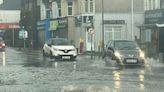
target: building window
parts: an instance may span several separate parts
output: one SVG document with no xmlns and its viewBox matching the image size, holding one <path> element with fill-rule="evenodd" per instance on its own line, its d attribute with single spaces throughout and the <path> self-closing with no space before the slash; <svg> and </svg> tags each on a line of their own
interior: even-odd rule
<svg viewBox="0 0 164 92">
<path fill-rule="evenodd" d="M 73 2 L 67 2 L 68 6 L 68 16 L 74 15 L 73 14 Z"/>
<path fill-rule="evenodd" d="M 93 12 L 93 0 L 90 0 L 90 12 Z"/>
<path fill-rule="evenodd" d="M 85 12 L 88 12 L 88 0 L 85 0 Z"/>
<path fill-rule="evenodd" d="M 91 23 L 93 20 L 93 16 L 83 16 L 83 23 Z"/>
<path fill-rule="evenodd" d="M 94 8 L 92 7 L 94 7 L 94 3 L 93 0 L 85 0 L 85 12 L 88 13 L 92 13 Z"/>
<path fill-rule="evenodd" d="M 104 38 L 105 42 L 105 44 L 107 44 L 109 40 L 118 40 L 122 39 L 122 37 L 121 33 L 123 29 L 122 30 L 122 26 L 112 26 L 106 25 L 104 26 L 105 30 L 105 34 L 104 32 L 105 36 L 105 40 Z"/>
<path fill-rule="evenodd" d="M 57 2 L 58 8 L 59 17 L 63 16 L 61 14 L 61 2 Z"/>
</svg>

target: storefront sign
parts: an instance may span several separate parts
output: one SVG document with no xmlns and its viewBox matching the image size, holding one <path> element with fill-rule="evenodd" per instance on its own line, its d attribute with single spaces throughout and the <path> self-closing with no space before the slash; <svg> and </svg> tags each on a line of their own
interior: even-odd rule
<svg viewBox="0 0 164 92">
<path fill-rule="evenodd" d="M 10 23 L 12 24 L 8 23 L 2 23 L 4 24 L 0 24 L 0 29 L 5 29 L 16 28 L 20 28 L 19 25 L 20 24 L 14 24 Z"/>
<path fill-rule="evenodd" d="M 21 29 L 19 32 L 19 39 L 24 39 L 28 38 L 28 33 L 25 29 Z"/>
<path fill-rule="evenodd" d="M 57 29 L 58 25 L 58 21 L 56 20 L 51 20 L 50 23 L 49 30 L 52 31 Z"/>
<path fill-rule="evenodd" d="M 37 24 L 37 30 L 44 30 L 45 28 L 45 21 L 38 21 Z"/>
<path fill-rule="evenodd" d="M 67 18 L 58 18 L 58 28 L 63 28 L 67 27 L 68 23 L 68 22 Z"/>
<path fill-rule="evenodd" d="M 104 24 L 125 24 L 125 20 L 104 20 Z"/>
<path fill-rule="evenodd" d="M 68 23 L 68 22 L 67 18 L 58 18 L 56 19 L 51 19 L 50 22 L 49 30 L 52 31 L 54 31 L 58 29 L 59 28 L 63 28 L 67 27 Z"/>
<path fill-rule="evenodd" d="M 154 10 L 146 11 L 145 14 L 145 24 L 158 24 L 156 23 L 160 24 L 164 23 L 164 9 L 157 9 L 159 10 Z"/>
</svg>

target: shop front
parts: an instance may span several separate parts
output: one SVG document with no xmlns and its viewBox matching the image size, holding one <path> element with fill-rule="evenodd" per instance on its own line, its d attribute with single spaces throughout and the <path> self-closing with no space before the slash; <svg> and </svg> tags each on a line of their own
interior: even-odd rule
<svg viewBox="0 0 164 92">
<path fill-rule="evenodd" d="M 68 38 L 68 29 L 67 24 L 68 26 L 68 22 L 67 18 L 58 18 L 56 19 L 48 19 L 42 20 L 37 22 L 37 29 L 39 32 L 38 31 L 39 39 L 39 46 L 42 46 L 46 40 L 48 40 L 50 38 L 60 37 L 61 38 Z"/>
<path fill-rule="evenodd" d="M 38 38 L 39 42 L 39 46 L 42 46 L 46 40 L 49 40 L 47 39 L 51 38 L 51 36 L 52 32 L 50 31 L 49 30 L 50 24 L 50 20 L 49 19 L 45 19 L 45 20 L 38 21 L 37 23 L 37 27 L 39 39 Z"/>
<path fill-rule="evenodd" d="M 140 25 L 141 33 L 140 31 L 141 44 L 140 42 L 141 48 L 145 50 L 145 53 L 147 53 L 147 56 L 152 57 L 158 57 L 159 53 L 164 53 L 164 42 L 163 44 L 162 39 L 164 39 L 164 9 L 157 9 L 159 10 L 154 10 L 146 11 L 145 14 L 145 24 L 141 26 Z"/>
<path fill-rule="evenodd" d="M 51 29 L 50 29 L 52 32 L 52 37 L 54 37 L 67 38 L 68 40 L 68 20 L 65 16 L 64 18 L 58 18 L 50 21 L 53 22 L 51 21 L 55 22 L 51 24 L 51 25 L 55 24 L 53 25 L 57 25 L 53 27 L 53 30 L 50 26 Z"/>
</svg>

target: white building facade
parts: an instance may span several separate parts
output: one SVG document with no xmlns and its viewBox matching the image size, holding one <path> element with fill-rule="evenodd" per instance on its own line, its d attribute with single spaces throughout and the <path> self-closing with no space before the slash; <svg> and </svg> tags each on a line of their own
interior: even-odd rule
<svg viewBox="0 0 164 92">
<path fill-rule="evenodd" d="M 142 13 L 135 13 L 134 16 L 134 25 L 133 30 L 134 32 L 132 32 L 131 27 L 131 22 L 132 24 L 131 18 L 131 14 L 127 13 L 106 13 L 104 16 L 104 45 L 106 45 L 107 44 L 109 40 L 122 40 L 124 39 L 129 40 L 133 40 L 133 39 L 132 35 L 137 36 L 139 39 L 140 35 L 140 30 L 137 26 L 141 25 L 144 21 L 144 14 Z M 96 13 L 95 18 L 95 50 L 98 50 L 98 47 L 102 41 L 103 38 L 102 37 L 103 32 L 102 29 L 102 20 L 101 16 L 103 15 Z M 132 34 L 133 33 L 133 35 Z"/>
<path fill-rule="evenodd" d="M 101 7 L 102 2 L 98 0 L 96 0 L 96 6 L 98 5 L 100 6 L 96 8 L 95 18 L 94 19 L 95 37 L 95 43 L 94 41 L 95 47 L 94 45 L 95 51 L 103 50 L 99 48 L 100 45 L 102 49 L 103 48 L 102 45 L 106 46 L 107 43 L 111 40 L 134 40 L 134 39 L 136 35 L 137 39 L 140 39 L 140 29 L 137 27 L 144 23 L 144 1 L 142 0 L 135 0 L 133 3 L 133 9 L 132 6 L 132 0 L 104 0 L 104 11 L 102 15 L 102 5 Z M 102 21 L 104 22 L 104 26 L 102 25 Z M 133 17 L 132 14 L 132 8 L 133 10 Z M 103 17 L 101 16 L 104 15 L 104 19 L 102 19 Z M 103 44 L 103 40 L 104 40 L 104 44 Z M 103 27 L 105 28 L 102 28 Z M 103 37 L 104 35 L 104 38 Z"/>
</svg>

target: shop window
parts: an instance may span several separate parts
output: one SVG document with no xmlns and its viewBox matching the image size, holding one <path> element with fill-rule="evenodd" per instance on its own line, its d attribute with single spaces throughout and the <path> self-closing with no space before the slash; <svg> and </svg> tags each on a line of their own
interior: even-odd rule
<svg viewBox="0 0 164 92">
<path fill-rule="evenodd" d="M 83 16 L 83 23 L 89 23 L 87 22 L 91 23 L 93 20 L 93 16 Z"/>
</svg>

